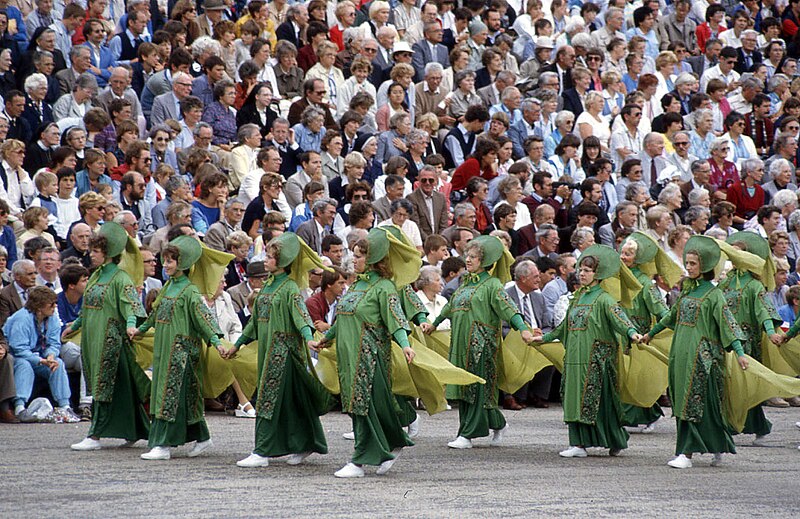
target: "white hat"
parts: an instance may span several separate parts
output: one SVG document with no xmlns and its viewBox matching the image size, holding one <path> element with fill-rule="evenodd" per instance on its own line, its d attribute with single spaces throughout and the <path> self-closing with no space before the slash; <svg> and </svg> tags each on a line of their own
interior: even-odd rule
<svg viewBox="0 0 800 519">
<path fill-rule="evenodd" d="M 403 52 L 414 53 L 414 51 L 408 43 L 404 41 L 399 41 L 394 44 L 392 51 L 392 55 L 399 52 Z"/>
<path fill-rule="evenodd" d="M 543 48 L 552 49 L 554 48 L 554 44 L 552 39 L 548 37 L 544 36 L 540 36 L 536 38 L 535 45 L 538 48 Z"/>
</svg>

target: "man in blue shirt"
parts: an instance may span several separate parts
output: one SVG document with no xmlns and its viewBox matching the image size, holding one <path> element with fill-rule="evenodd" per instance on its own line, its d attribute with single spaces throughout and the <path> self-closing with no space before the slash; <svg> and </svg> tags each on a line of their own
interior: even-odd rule
<svg viewBox="0 0 800 519">
<path fill-rule="evenodd" d="M 61 324 L 56 310 L 57 298 L 56 293 L 46 287 L 34 287 L 29 290 L 27 304 L 9 318 L 3 327 L 3 331 L 8 341 L 9 348 L 14 358 L 14 375 L 16 386 L 15 415 L 20 416 L 23 412 L 32 392 L 35 378 L 46 378 L 57 405 L 57 411 L 70 422 L 76 422 L 80 420 L 70 409 L 70 391 L 68 379 L 63 361 L 58 358 L 61 348 Z"/>
<path fill-rule="evenodd" d="M 82 304 L 82 297 L 88 281 L 89 275 L 89 270 L 78 262 L 65 264 L 59 271 L 59 276 L 62 290 L 57 297 L 57 306 L 58 314 L 61 324 L 61 334 L 67 328 L 79 317 Z M 92 399 L 91 395 L 87 395 L 85 378 L 82 368 L 81 347 L 74 342 L 69 341 L 62 344 L 60 353 L 60 357 L 63 361 L 66 369 L 80 372 L 80 397 L 78 409 L 78 414 L 82 420 L 91 420 L 91 411 Z"/>
</svg>

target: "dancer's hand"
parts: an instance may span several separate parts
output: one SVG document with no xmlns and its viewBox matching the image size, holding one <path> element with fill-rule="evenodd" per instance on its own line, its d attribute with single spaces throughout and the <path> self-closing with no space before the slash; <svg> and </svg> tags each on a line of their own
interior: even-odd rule
<svg viewBox="0 0 800 519">
<path fill-rule="evenodd" d="M 62 332 L 61 337 L 61 342 L 63 343 L 68 341 L 67 336 L 72 333 L 72 331 L 69 326 Z"/>
<path fill-rule="evenodd" d="M 642 336 L 639 337 L 641 337 L 639 342 L 643 344 L 648 344 L 651 342 L 652 338 L 653 337 L 649 334 L 651 333 L 647 333 Z"/>
<path fill-rule="evenodd" d="M 737 358 L 737 361 L 742 370 L 746 370 L 749 366 L 749 362 L 746 356 L 742 355 Z"/>
<path fill-rule="evenodd" d="M 785 340 L 785 336 L 781 334 L 775 333 L 769 336 L 770 341 L 777 346 L 780 346 Z"/>
<path fill-rule="evenodd" d="M 425 322 L 419 325 L 421 330 L 424 334 L 429 335 L 434 332 L 436 328 L 430 323 Z"/>
<path fill-rule="evenodd" d="M 405 347 L 404 349 L 403 347 L 403 352 L 408 363 L 412 363 L 413 359 L 415 358 L 415 354 L 414 350 L 410 347 Z"/>
<path fill-rule="evenodd" d="M 133 341 L 135 337 L 139 334 L 139 332 L 138 328 L 134 327 L 128 327 L 126 331 L 128 336 L 131 341 Z"/>
<path fill-rule="evenodd" d="M 638 333 L 634 333 L 631 337 L 631 341 L 635 342 L 636 343 L 642 343 L 644 339 L 644 336 Z"/>
<path fill-rule="evenodd" d="M 534 341 L 535 337 L 533 333 L 528 330 L 524 330 L 521 332 L 521 336 L 523 340 L 526 344 L 530 344 Z"/>
</svg>

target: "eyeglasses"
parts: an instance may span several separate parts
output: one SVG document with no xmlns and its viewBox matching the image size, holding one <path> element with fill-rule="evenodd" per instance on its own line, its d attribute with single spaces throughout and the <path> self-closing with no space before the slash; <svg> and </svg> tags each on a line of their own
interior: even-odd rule
<svg viewBox="0 0 800 519">
<path fill-rule="evenodd" d="M 188 87 L 192 87 L 193 85 L 192 83 L 180 82 L 175 83 L 180 86 Z"/>
<path fill-rule="evenodd" d="M 148 157 L 140 158 L 140 160 L 144 161 L 146 163 L 150 163 L 152 162 L 152 158 Z"/>
<path fill-rule="evenodd" d="M 321 91 L 316 90 L 312 93 L 319 95 L 323 95 L 327 92 L 325 90 L 321 90 Z"/>
<path fill-rule="evenodd" d="M 169 139 L 165 137 L 158 137 L 160 138 L 155 138 L 154 141 L 159 142 L 168 142 Z"/>
<path fill-rule="evenodd" d="M 157 262 L 157 260 L 155 259 L 151 259 L 147 260 L 143 260 L 143 263 L 150 264 L 156 264 Z"/>
<path fill-rule="evenodd" d="M 687 141 L 683 141 L 679 142 L 674 142 L 673 145 L 676 146 L 688 146 L 689 144 L 689 142 Z"/>
<path fill-rule="evenodd" d="M 636 113 L 631 113 L 631 116 L 634 117 L 641 117 L 642 115 L 642 113 L 640 112 Z"/>
<path fill-rule="evenodd" d="M 791 131 L 795 131 L 800 130 L 800 126 L 796 126 L 797 125 L 793 126 L 787 126 L 787 129 Z"/>
<path fill-rule="evenodd" d="M 602 61 L 602 58 L 599 56 L 587 56 L 586 61 Z"/>
<path fill-rule="evenodd" d="M 428 183 L 432 184 L 436 183 L 436 179 L 434 178 L 420 178 L 419 181 L 421 183 Z"/>
</svg>

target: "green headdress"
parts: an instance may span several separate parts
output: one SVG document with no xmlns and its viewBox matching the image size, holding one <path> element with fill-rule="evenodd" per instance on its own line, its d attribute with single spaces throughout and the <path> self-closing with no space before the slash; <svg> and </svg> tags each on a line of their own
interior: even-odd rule
<svg viewBox="0 0 800 519">
<path fill-rule="evenodd" d="M 470 242 L 470 246 L 475 245 L 479 245 L 483 252 L 483 257 L 481 266 L 487 269 L 490 274 L 498 278 L 502 283 L 506 283 L 511 280 L 510 267 L 514 262 L 514 258 L 506 248 L 501 240 L 494 236 L 483 235 L 475 238 Z"/>
<path fill-rule="evenodd" d="M 106 255 L 110 258 L 121 256 L 119 264 L 119 268 L 126 272 L 131 278 L 135 286 L 141 286 L 144 281 L 144 272 L 141 254 L 137 243 L 125 230 L 120 224 L 113 222 L 106 222 L 101 227 L 98 234 L 106 238 L 107 244 Z"/>
<path fill-rule="evenodd" d="M 632 301 L 636 294 L 641 290 L 642 286 L 633 274 L 621 261 L 617 252 L 605 245 L 596 244 L 589 247 L 581 254 L 578 260 L 578 264 L 587 257 L 594 257 L 598 263 L 595 272 L 595 277 L 600 283 L 601 288 L 626 307 L 630 307 Z"/>
<path fill-rule="evenodd" d="M 179 249 L 178 270 L 188 271 L 188 277 L 204 296 L 210 298 L 215 294 L 229 262 L 235 257 L 233 255 L 205 247 L 197 238 L 183 235 L 176 238 L 169 243 Z"/>
<path fill-rule="evenodd" d="M 683 259 L 685 264 L 687 254 L 691 252 L 697 254 L 700 259 L 700 272 L 706 273 L 716 268 L 720 262 L 721 256 L 720 243 L 724 243 L 707 236 L 701 235 L 693 235 L 687 241 L 684 248 Z"/>
<path fill-rule="evenodd" d="M 753 254 L 764 261 L 762 266 L 759 266 L 751 260 L 747 261 L 743 260 L 741 256 L 734 254 L 737 258 L 730 257 L 731 261 L 737 269 L 746 270 L 757 275 L 768 291 L 775 290 L 775 278 L 776 268 L 768 242 L 759 235 L 753 232 L 743 231 L 735 233 L 727 238 L 726 243 L 731 246 L 738 243 L 743 243 L 746 247 L 746 252 Z M 723 250 L 727 256 L 727 250 Z"/>
<path fill-rule="evenodd" d="M 396 238 L 393 233 L 386 227 L 378 227 L 371 229 L 367 237 L 369 244 L 369 252 L 366 262 L 369 266 L 387 258 L 394 277 L 395 285 L 400 288 L 413 282 L 418 278 L 422 263 L 421 256 L 418 250 L 412 245 L 404 240 Z"/>
<path fill-rule="evenodd" d="M 277 266 L 283 268 L 290 266 L 289 277 L 294 280 L 301 289 L 308 287 L 308 272 L 313 269 L 320 268 L 330 271 L 331 269 L 323 264 L 321 258 L 299 237 L 295 233 L 285 232 L 269 242 L 279 248 L 279 256 L 277 260 Z"/>
<path fill-rule="evenodd" d="M 642 272 L 652 277 L 658 273 L 670 287 L 674 287 L 680 280 L 683 275 L 681 267 L 673 261 L 651 236 L 641 231 L 636 231 L 627 237 L 625 242 L 632 241 L 637 244 L 637 252 L 634 262 Z"/>
</svg>

